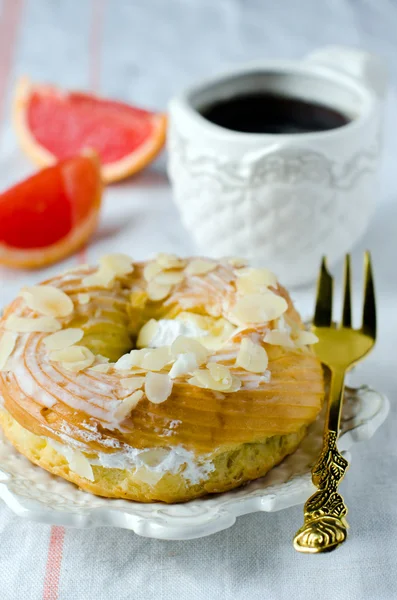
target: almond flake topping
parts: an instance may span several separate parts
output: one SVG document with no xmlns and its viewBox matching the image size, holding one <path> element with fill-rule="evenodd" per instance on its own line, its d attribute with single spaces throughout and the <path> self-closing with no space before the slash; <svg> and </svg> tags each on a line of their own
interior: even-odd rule
<svg viewBox="0 0 397 600">
<path fill-rule="evenodd" d="M 247 266 L 247 262 L 245 259 L 238 257 L 231 257 L 227 259 L 228 264 L 229 264 L 233 267 L 239 269 Z"/>
<path fill-rule="evenodd" d="M 312 332 L 303 330 L 300 330 L 296 336 L 294 336 L 294 341 L 296 346 L 299 347 L 307 345 L 315 344 L 319 341 L 318 337 Z"/>
<path fill-rule="evenodd" d="M 258 344 L 253 342 L 250 338 L 243 338 L 241 342 L 239 351 L 236 360 L 236 365 L 248 371 L 255 373 L 262 373 L 267 369 L 268 363 L 268 357 L 265 349 Z"/>
<path fill-rule="evenodd" d="M 263 339 L 264 342 L 273 345 L 277 345 L 285 347 L 294 347 L 294 343 L 291 337 L 289 332 L 276 330 L 268 331 Z"/>
<path fill-rule="evenodd" d="M 189 353 L 193 353 L 195 357 L 198 364 L 202 364 L 207 361 L 209 356 L 209 352 L 201 343 L 194 339 L 184 336 L 178 336 L 172 344 L 170 349 L 172 357 L 176 359 L 180 354 Z"/>
<path fill-rule="evenodd" d="M 163 369 L 165 365 L 169 363 L 172 359 L 169 347 L 165 346 L 149 350 L 144 356 L 141 364 L 142 368 L 151 371 L 159 371 Z"/>
<path fill-rule="evenodd" d="M 159 327 L 158 321 L 151 319 L 145 323 L 140 330 L 138 336 L 136 344 L 138 348 L 143 348 L 148 347 Z"/>
<path fill-rule="evenodd" d="M 163 374 L 150 372 L 146 374 L 145 387 L 145 393 L 148 400 L 153 403 L 158 404 L 163 402 L 171 395 L 173 384 L 168 374 Z"/>
<path fill-rule="evenodd" d="M 164 269 L 180 269 L 185 267 L 187 263 L 186 259 L 182 259 L 175 254 L 159 253 L 156 257 L 156 262 Z"/>
<path fill-rule="evenodd" d="M 231 312 L 232 316 L 241 324 L 252 323 L 265 323 L 273 320 L 279 317 L 287 310 L 288 306 L 286 300 L 282 297 L 269 291 L 263 294 L 248 294 L 237 298 L 235 305 Z"/>
<path fill-rule="evenodd" d="M 115 253 L 103 256 L 99 261 L 100 266 L 96 272 L 86 277 L 82 281 L 82 283 L 87 286 L 95 286 L 108 288 L 113 282 L 115 278 L 123 276 L 132 272 L 134 268 L 131 258 L 124 254 Z"/>
<path fill-rule="evenodd" d="M 226 366 L 213 363 L 209 363 L 206 369 L 201 369 L 193 372 L 193 377 L 188 380 L 188 383 L 195 386 L 216 391 L 230 392 L 234 392 L 239 390 L 241 386 L 241 382 L 238 377 L 234 376 Z"/>
<path fill-rule="evenodd" d="M 160 284 L 155 281 L 157 280 L 151 280 L 148 284 L 147 289 L 147 293 L 150 300 L 155 301 L 159 301 L 164 299 L 171 293 L 172 286 L 168 284 Z"/>
<path fill-rule="evenodd" d="M 105 288 L 109 288 L 114 279 L 114 274 L 109 270 L 103 269 L 100 267 L 96 272 L 83 278 L 82 281 L 83 285 L 90 287 L 101 287 Z"/>
<path fill-rule="evenodd" d="M 184 274 L 183 271 L 165 271 L 156 275 L 154 279 L 156 283 L 163 285 L 175 285 L 182 282 L 184 278 Z"/>
<path fill-rule="evenodd" d="M 144 394 L 142 390 L 137 390 L 127 397 L 123 399 L 123 400 L 115 411 L 114 415 L 119 421 L 123 421 L 129 414 L 137 405 L 142 398 Z"/>
<path fill-rule="evenodd" d="M 67 458 L 69 464 L 70 470 L 74 472 L 80 476 L 91 481 L 95 481 L 95 479 L 91 465 L 88 460 L 81 451 L 77 450 L 72 450 L 73 455 L 69 458 Z"/>
<path fill-rule="evenodd" d="M 203 275 L 209 273 L 217 268 L 217 263 L 213 261 L 210 261 L 198 258 L 191 261 L 186 268 L 185 271 L 188 275 Z"/>
<path fill-rule="evenodd" d="M 155 278 L 158 274 L 162 273 L 163 269 L 161 265 L 156 262 L 150 262 L 145 265 L 145 266 L 143 270 L 143 275 L 145 280 L 148 282 Z"/>
<path fill-rule="evenodd" d="M 78 372 L 91 366 L 95 359 L 94 354 L 87 348 L 83 346 L 70 346 L 70 347 L 50 352 L 50 360 L 61 363 L 63 368 L 74 372 Z"/>
<path fill-rule="evenodd" d="M 5 321 L 5 328 L 10 331 L 21 333 L 46 332 L 54 332 L 60 330 L 62 327 L 59 321 L 53 317 L 46 316 L 35 318 L 29 318 L 19 317 L 12 315 Z"/>
<path fill-rule="evenodd" d="M 130 391 L 134 391 L 140 388 L 144 385 L 145 381 L 145 377 L 137 376 L 138 377 L 134 377 L 126 378 L 121 380 L 121 386 L 125 389 L 129 390 Z"/>
<path fill-rule="evenodd" d="M 80 341 L 84 335 L 84 330 L 77 328 L 67 328 L 51 334 L 44 339 L 44 344 L 49 351 L 62 349 L 73 345 Z"/>
<path fill-rule="evenodd" d="M 247 268 L 239 270 L 236 274 L 237 278 L 236 285 L 238 293 L 243 295 L 248 294 L 253 294 L 266 291 L 269 286 L 277 286 L 277 280 L 275 275 L 267 269 L 261 268 Z"/>
<path fill-rule="evenodd" d="M 17 338 L 16 334 L 8 331 L 5 331 L 2 336 L 0 342 L 0 371 L 5 370 L 6 364 L 8 359 L 11 355 L 14 349 L 16 342 Z"/>
<path fill-rule="evenodd" d="M 77 296 L 78 303 L 82 305 L 88 304 L 90 300 L 90 295 L 87 293 L 79 293 Z"/>
<path fill-rule="evenodd" d="M 102 269 L 107 270 L 111 272 L 116 276 L 123 276 L 133 272 L 134 268 L 132 258 L 126 254 L 118 253 L 113 254 L 105 255 L 101 258 L 99 262 Z"/>
<path fill-rule="evenodd" d="M 70 315 L 73 311 L 74 306 L 70 297 L 60 289 L 50 285 L 39 285 L 23 289 L 20 294 L 24 299 L 27 306 L 32 310 L 46 316 L 59 317 L 64 317 Z"/>
<path fill-rule="evenodd" d="M 179 355 L 172 367 L 169 373 L 169 378 L 174 379 L 183 375 L 191 373 L 196 370 L 197 370 L 199 366 L 197 361 L 196 356 L 193 352 L 187 352 Z"/>
<path fill-rule="evenodd" d="M 145 356 L 150 350 L 145 348 L 140 350 L 133 350 L 129 353 L 122 355 L 117 361 L 113 367 L 117 370 L 129 370 L 135 367 L 141 368 L 143 360 Z"/>
<path fill-rule="evenodd" d="M 102 373 L 108 373 L 111 367 L 111 365 L 107 363 L 101 363 L 91 367 L 91 370 Z"/>
</svg>

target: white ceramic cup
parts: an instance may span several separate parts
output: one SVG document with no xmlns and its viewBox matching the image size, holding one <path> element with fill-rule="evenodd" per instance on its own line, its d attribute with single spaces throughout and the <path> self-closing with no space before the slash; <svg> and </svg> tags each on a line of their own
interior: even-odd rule
<svg viewBox="0 0 397 600">
<path fill-rule="evenodd" d="M 349 250 L 365 231 L 372 215 L 377 195 L 377 173 L 380 154 L 380 134 L 383 99 L 386 81 L 385 69 L 376 57 L 354 49 L 329 47 L 317 51 L 301 61 L 274 60 L 255 63 L 201 83 L 171 100 L 169 136 L 169 173 L 173 188 L 173 195 L 184 224 L 193 237 L 201 253 L 208 256 L 243 256 L 257 264 L 268 265 L 286 285 L 298 285 L 314 280 L 322 254 L 327 255 L 331 264 Z M 265 90 L 318 103 L 335 109 L 351 119 L 346 125 L 328 131 L 286 134 L 241 133 L 218 126 L 202 116 L 198 110 L 218 100 L 249 92 Z"/>
</svg>

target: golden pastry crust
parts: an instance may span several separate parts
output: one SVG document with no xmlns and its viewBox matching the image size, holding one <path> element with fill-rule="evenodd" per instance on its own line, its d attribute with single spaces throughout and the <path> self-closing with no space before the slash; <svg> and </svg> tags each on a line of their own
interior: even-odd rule
<svg viewBox="0 0 397 600">
<path fill-rule="evenodd" d="M 215 468 L 202 483 L 192 484 L 179 473 L 166 473 L 157 483 L 148 483 L 135 476 L 135 471 L 128 469 L 117 469 L 98 466 L 93 467 L 95 481 L 91 482 L 71 470 L 65 457 L 52 447 L 47 440 L 26 430 L 9 414 L 0 410 L 0 423 L 6 436 L 16 449 L 23 454 L 32 462 L 52 473 L 74 483 L 84 490 L 103 497 L 129 499 L 145 503 L 159 501 L 170 503 L 184 502 L 204 495 L 229 491 L 247 482 L 263 476 L 288 455 L 294 452 L 306 433 L 306 427 L 286 435 L 269 437 L 260 442 L 237 445 L 235 449 L 226 451 L 212 457 Z"/>
<path fill-rule="evenodd" d="M 99 270 L 84 267 L 54 278 L 36 289 L 28 289 L 7 308 L 0 324 L 0 394 L 5 402 L 1 421 L 8 439 L 33 462 L 95 494 L 144 501 L 182 502 L 207 493 L 225 491 L 262 475 L 296 449 L 308 425 L 316 419 L 323 401 L 322 367 L 308 345 L 310 341 L 288 295 L 267 270 L 239 269 L 228 263 L 199 259 L 184 260 L 164 255 L 149 263 L 130 263 L 126 257 L 117 255 L 103 259 Z M 201 332 L 192 343 L 184 337 L 179 347 L 165 345 L 156 350 L 129 351 L 147 337 L 142 327 L 152 319 L 154 328 L 174 321 Z M 194 366 L 170 379 L 178 358 L 189 354 Z M 141 463 L 156 449 L 156 462 Z M 258 322 L 258 316 L 265 310 L 272 318 Z M 39 326 L 31 319 L 43 319 L 40 332 L 30 330 Z M 44 285 L 53 289 L 47 298 Z M 256 322 L 243 322 L 247 315 Z"/>
</svg>

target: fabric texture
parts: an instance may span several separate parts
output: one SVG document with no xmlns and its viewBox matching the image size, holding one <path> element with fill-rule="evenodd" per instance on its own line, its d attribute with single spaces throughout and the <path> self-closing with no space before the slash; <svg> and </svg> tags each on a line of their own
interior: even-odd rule
<svg viewBox="0 0 397 600">
<path fill-rule="evenodd" d="M 390 84 L 385 124 L 385 146 L 377 213 L 367 234 L 353 253 L 355 272 L 359 281 L 363 249 L 370 248 L 374 258 L 379 310 L 379 340 L 376 350 L 352 376 L 355 383 L 369 383 L 390 397 L 392 408 L 388 421 L 370 442 L 353 447 L 352 463 L 341 489 L 349 508 L 350 539 L 333 554 L 318 556 L 301 556 L 293 550 L 291 539 L 302 520 L 302 507 L 269 514 L 263 513 L 240 517 L 232 528 L 207 538 L 184 542 L 168 542 L 142 538 L 129 531 L 113 529 L 75 530 L 24 521 L 0 502 L 0 600 L 111 600 L 116 599 L 153 600 L 285 600 L 394 600 L 397 596 L 397 575 L 396 382 L 395 341 L 397 334 L 396 224 L 397 218 L 395 171 L 397 116 L 396 82 L 397 78 L 396 46 L 397 4 L 391 0 L 308 0 L 275 2 L 271 0 L 133 0 L 58 0 L 0 0 L 0 185 L 2 190 L 35 169 L 19 150 L 10 121 L 11 94 L 17 77 L 27 73 L 33 80 L 53 82 L 66 87 L 85 88 L 148 107 L 164 109 L 170 97 L 182 87 L 240 62 L 269 57 L 297 58 L 325 44 L 357 45 L 379 54 L 389 64 Z M 88 249 L 62 263 L 33 274 L 0 270 L 0 307 L 12 300 L 22 286 L 32 284 L 78 262 L 94 262 L 103 252 L 128 252 L 138 260 L 160 250 L 186 254 L 194 253 L 192 242 L 182 228 L 165 173 L 164 155 L 153 167 L 135 178 L 106 189 L 100 228 Z M 292 293 L 306 317 L 311 314 L 315 285 Z"/>
</svg>

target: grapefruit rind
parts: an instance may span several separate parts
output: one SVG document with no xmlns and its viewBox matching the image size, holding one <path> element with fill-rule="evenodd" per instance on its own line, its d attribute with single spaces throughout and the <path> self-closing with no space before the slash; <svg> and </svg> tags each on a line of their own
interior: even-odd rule
<svg viewBox="0 0 397 600">
<path fill-rule="evenodd" d="M 102 165 L 101 173 L 104 183 L 109 183 L 121 180 L 140 171 L 153 161 L 163 148 L 166 139 L 167 119 L 166 115 L 161 113 L 153 113 L 152 117 L 153 127 L 153 133 L 140 147 L 120 160 L 113 163 Z M 30 130 L 27 120 L 27 110 L 30 98 L 35 87 L 27 77 L 21 77 L 17 84 L 13 106 L 13 123 L 21 147 L 34 163 L 41 167 L 51 166 L 57 162 L 58 158 L 38 142 Z M 38 88 L 43 94 L 47 89 L 49 93 L 60 92 L 55 87 L 41 84 Z"/>
<path fill-rule="evenodd" d="M 103 185 L 100 175 L 100 163 L 96 154 L 91 151 L 81 153 L 82 156 L 89 157 L 95 165 L 98 173 L 97 182 L 97 187 L 93 195 L 92 202 L 92 209 L 84 220 L 73 227 L 69 233 L 58 241 L 48 246 L 35 249 L 22 249 L 0 242 L 0 264 L 9 267 L 24 269 L 37 269 L 51 264 L 61 260 L 69 256 L 81 248 L 93 234 L 97 227 L 99 219 Z"/>
</svg>

